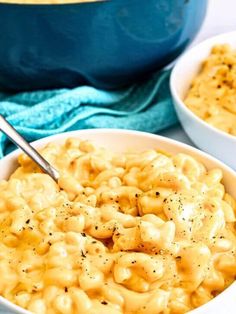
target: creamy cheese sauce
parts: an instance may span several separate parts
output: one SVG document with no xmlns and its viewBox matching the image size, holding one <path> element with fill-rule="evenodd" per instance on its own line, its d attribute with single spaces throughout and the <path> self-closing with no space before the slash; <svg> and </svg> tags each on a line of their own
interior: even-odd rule
<svg viewBox="0 0 236 314">
<path fill-rule="evenodd" d="M 0 3 L 5 3 L 22 4 L 33 4 L 37 5 L 42 4 L 61 4 L 78 3 L 94 2 L 98 2 L 105 1 L 107 0 L 0 0 Z"/>
<path fill-rule="evenodd" d="M 25 155 L 19 157 L 20 165 L 8 181 L 0 180 L 0 295 L 31 312 L 41 314 L 101 314 L 168 314 L 185 313 L 209 301 L 231 284 L 235 280 L 236 270 L 236 259 L 235 200 L 226 192 L 221 182 L 223 173 L 218 169 L 207 171 L 204 166 L 192 157 L 182 153 L 172 156 L 153 150 L 136 153 L 115 153 L 106 149 L 94 147 L 90 142 L 70 139 L 62 146 L 51 143 L 41 151 L 42 155 L 60 171 L 60 179 L 58 185 L 47 175 L 42 173 L 34 163 Z"/>
<path fill-rule="evenodd" d="M 184 101 L 188 108 L 201 118 L 211 125 L 221 130 L 234 136 L 236 136 L 236 51 L 227 45 L 218 45 L 213 48 L 211 53 L 208 58 L 204 61 L 200 72 L 194 80 L 190 88 Z"/>
</svg>

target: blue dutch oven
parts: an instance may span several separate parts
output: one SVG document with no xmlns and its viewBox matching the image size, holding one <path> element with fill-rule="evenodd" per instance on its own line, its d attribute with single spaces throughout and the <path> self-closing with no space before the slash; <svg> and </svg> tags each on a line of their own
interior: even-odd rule
<svg viewBox="0 0 236 314">
<path fill-rule="evenodd" d="M 152 72 L 166 65 L 178 56 L 192 39 L 198 30 L 204 18 L 208 0 L 108 0 L 93 2 L 72 4 L 48 5 L 9 4 L 5 3 L 0 3 L 0 89 L 15 91 L 64 87 L 72 87 L 84 84 L 90 84 L 100 88 L 110 89 L 120 87 L 144 78 Z"/>
</svg>

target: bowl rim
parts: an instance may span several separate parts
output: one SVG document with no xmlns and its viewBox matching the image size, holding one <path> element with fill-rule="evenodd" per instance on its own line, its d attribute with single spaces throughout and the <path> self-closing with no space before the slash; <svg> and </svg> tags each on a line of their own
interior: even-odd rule
<svg viewBox="0 0 236 314">
<path fill-rule="evenodd" d="M 217 164 L 224 172 L 228 173 L 233 176 L 236 181 L 236 172 L 231 168 L 216 158 L 194 147 L 179 141 L 171 139 L 167 137 L 151 133 L 133 130 L 106 128 L 101 129 L 92 129 L 78 130 L 60 133 L 42 138 L 31 143 L 33 147 L 37 148 L 42 147 L 53 140 L 63 143 L 68 137 L 86 138 L 86 134 L 91 134 L 97 136 L 104 134 L 116 134 L 122 137 L 126 135 L 132 135 L 143 138 L 143 139 L 147 138 L 152 139 L 157 142 L 157 148 L 158 146 L 158 141 L 160 144 L 168 144 L 174 148 L 181 152 L 181 149 L 187 150 L 183 153 L 192 153 L 197 156 L 193 158 L 201 158 L 211 163 Z M 218 299 L 217 300 L 228 292 L 230 292 L 236 288 L 236 282 L 234 282 L 217 296 L 208 302 L 190 311 L 189 313 L 194 314 L 201 314 L 203 310 L 207 310 L 210 306 L 210 310 L 215 308 L 214 300 Z M 12 313 L 25 314 L 32 314 L 31 312 L 13 303 L 0 295 L 0 306 L 6 306 L 6 310 L 14 312 Z M 0 160 L 0 167 L 4 165 L 5 162 L 13 162 L 16 157 L 23 152 L 19 149 L 16 150 L 7 155 Z M 227 302 L 227 298 L 223 299 Z M 105 142 L 103 146 L 106 146 Z"/>
<path fill-rule="evenodd" d="M 38 148 L 42 147 L 48 143 L 52 140 L 57 140 L 62 141 L 69 137 L 77 136 L 79 134 L 83 135 L 96 133 L 99 134 L 109 134 L 107 133 L 115 134 L 119 134 L 125 136 L 126 134 L 130 135 L 134 135 L 143 137 L 147 137 L 151 139 L 156 139 L 161 142 L 170 144 L 172 146 L 176 146 L 188 150 L 193 153 L 198 155 L 211 162 L 219 164 L 219 166 L 231 174 L 231 175 L 236 176 L 236 171 L 222 161 L 198 148 L 177 140 L 164 136 L 157 134 L 147 132 L 143 131 L 138 131 L 130 129 L 106 128 L 101 128 L 95 129 L 89 128 L 91 129 L 85 129 L 69 131 L 51 135 L 47 136 L 31 142 L 30 143 L 33 147 Z M 0 160 L 0 165 L 9 159 L 16 157 L 23 152 L 18 148 L 11 152 L 2 158 Z M 0 178 L 1 181 L 1 175 Z"/>
<path fill-rule="evenodd" d="M 236 145 L 236 136 L 232 135 L 217 128 L 209 124 L 199 117 L 189 109 L 181 98 L 176 88 L 177 74 L 182 72 L 183 65 L 185 62 L 185 60 L 198 51 L 207 48 L 211 48 L 218 43 L 214 41 L 222 40 L 226 37 L 236 37 L 236 31 L 231 31 L 229 32 L 225 32 L 215 36 L 212 36 L 202 41 L 186 51 L 178 60 L 175 65 L 171 72 L 170 79 L 170 83 L 169 83 L 172 96 L 175 101 L 176 99 L 176 106 L 179 106 L 187 115 L 198 123 L 203 127 L 210 129 L 215 135 L 219 135 L 223 137 L 227 140 L 235 141 Z M 205 60 L 203 58 L 202 62 Z M 221 44 L 220 42 L 217 44 Z"/>
</svg>

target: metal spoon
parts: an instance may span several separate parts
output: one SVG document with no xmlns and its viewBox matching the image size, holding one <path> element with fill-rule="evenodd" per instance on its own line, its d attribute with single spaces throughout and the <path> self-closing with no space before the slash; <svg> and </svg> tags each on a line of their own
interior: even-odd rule
<svg viewBox="0 0 236 314">
<path fill-rule="evenodd" d="M 0 116 L 0 131 L 1 131 L 14 143 L 26 153 L 43 171 L 49 175 L 57 182 L 59 178 L 59 174 L 57 170 L 48 163 L 31 145 L 14 129 L 12 125 L 7 122 L 5 118 L 1 115 Z"/>
</svg>

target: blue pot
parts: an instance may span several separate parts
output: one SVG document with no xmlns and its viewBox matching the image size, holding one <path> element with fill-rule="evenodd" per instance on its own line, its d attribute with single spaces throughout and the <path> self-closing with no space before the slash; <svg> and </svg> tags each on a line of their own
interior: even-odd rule
<svg viewBox="0 0 236 314">
<path fill-rule="evenodd" d="M 87 3 L 52 5 L 0 4 L 0 89 L 17 91 L 26 90 L 77 86 L 83 84 L 91 84 L 97 87 L 110 89 L 126 85 L 146 77 L 149 74 L 164 66 L 177 57 L 192 39 L 198 30 L 204 18 L 208 0 L 110 0 Z"/>
</svg>

